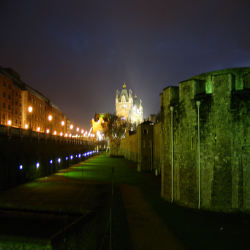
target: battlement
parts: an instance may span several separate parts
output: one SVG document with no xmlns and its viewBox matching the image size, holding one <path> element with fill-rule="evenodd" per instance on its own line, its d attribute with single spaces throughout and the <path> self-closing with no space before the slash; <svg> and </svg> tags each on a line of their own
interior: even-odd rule
<svg viewBox="0 0 250 250">
<path fill-rule="evenodd" d="M 170 86 L 164 89 L 164 94 L 170 102 L 175 100 L 191 99 L 195 98 L 198 95 L 205 94 L 211 94 L 214 98 L 218 97 L 219 98 L 226 96 L 231 95 L 231 92 L 235 92 L 239 91 L 248 92 L 250 89 L 250 67 L 245 67 L 243 68 L 237 68 L 227 69 L 209 72 L 194 76 L 186 80 L 180 82 L 178 87 Z"/>
</svg>

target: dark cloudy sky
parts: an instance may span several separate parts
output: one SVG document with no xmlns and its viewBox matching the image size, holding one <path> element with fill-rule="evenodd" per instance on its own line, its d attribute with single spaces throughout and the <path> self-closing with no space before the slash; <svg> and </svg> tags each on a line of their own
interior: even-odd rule
<svg viewBox="0 0 250 250">
<path fill-rule="evenodd" d="M 166 87 L 170 85 L 177 85 L 181 81 L 198 74 L 214 70 L 226 68 L 250 66 L 250 1 L 238 0 L 207 1 L 199 0 L 118 0 L 111 1 L 107 0 L 70 1 L 59 0 L 0 0 L 0 66 L 5 67 L 11 67 L 20 74 L 22 80 L 48 97 L 77 125 L 85 129 L 89 129 L 91 119 L 96 112 L 115 112 L 115 90 L 121 91 L 124 82 L 142 101 L 144 112 L 144 118 L 159 111 L 160 107 L 159 93 Z"/>
</svg>

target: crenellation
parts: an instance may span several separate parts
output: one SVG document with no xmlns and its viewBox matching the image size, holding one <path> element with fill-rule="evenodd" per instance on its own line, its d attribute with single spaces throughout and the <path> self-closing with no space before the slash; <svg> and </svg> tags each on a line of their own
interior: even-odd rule
<svg viewBox="0 0 250 250">
<path fill-rule="evenodd" d="M 169 97 L 169 88 L 164 89 L 161 99 L 163 113 L 162 126 L 163 146 L 162 153 L 162 170 L 163 176 L 161 196 L 170 202 L 174 197 L 174 201 L 178 204 L 190 207 L 197 207 L 200 205 L 204 209 L 218 211 L 224 211 L 245 210 L 250 208 L 250 185 L 247 183 L 250 178 L 250 163 L 249 154 L 242 147 L 249 144 L 248 132 L 250 124 L 250 91 L 248 90 L 250 75 L 250 68 L 239 68 L 210 72 L 193 77 L 180 83 L 179 92 L 179 98 L 174 102 Z M 173 118 L 173 132 L 171 129 L 171 117 L 170 106 L 174 107 Z M 178 143 L 171 142 L 171 133 L 174 133 L 174 138 L 177 138 Z M 195 103 L 200 100 L 199 110 Z M 200 143 L 198 139 L 198 127 L 200 132 Z M 172 147 L 174 154 L 174 160 L 172 163 Z M 174 173 L 174 177 L 172 180 L 172 167 Z M 199 165 L 201 174 L 199 178 Z M 173 183 L 174 191 L 171 187 Z M 200 199 L 199 192 L 201 193 Z"/>
</svg>

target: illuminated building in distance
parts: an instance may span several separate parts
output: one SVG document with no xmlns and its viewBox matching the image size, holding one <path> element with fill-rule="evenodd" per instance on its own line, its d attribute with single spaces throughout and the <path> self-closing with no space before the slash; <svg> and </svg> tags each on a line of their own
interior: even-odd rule
<svg viewBox="0 0 250 250">
<path fill-rule="evenodd" d="M 120 116 L 121 116 L 132 124 L 136 124 L 136 126 L 141 123 L 143 122 L 143 111 L 142 102 L 141 99 L 139 104 L 137 98 L 136 94 L 133 99 L 132 90 L 129 90 L 129 94 L 128 95 L 127 89 L 125 83 L 124 84 L 121 92 L 120 94 L 118 90 L 116 92 L 116 114 Z"/>
</svg>

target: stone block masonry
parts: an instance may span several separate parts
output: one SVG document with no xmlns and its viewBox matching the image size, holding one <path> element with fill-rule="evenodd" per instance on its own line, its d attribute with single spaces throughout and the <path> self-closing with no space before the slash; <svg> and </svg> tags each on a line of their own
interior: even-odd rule
<svg viewBox="0 0 250 250">
<path fill-rule="evenodd" d="M 196 208 L 200 208 L 208 210 L 228 212 L 235 211 L 250 211 L 250 186 L 249 182 L 250 174 L 250 138 L 250 68 L 237 68 L 211 72 L 192 77 L 180 83 L 179 87 L 166 87 L 161 95 L 162 137 L 161 163 L 162 167 L 162 187 L 161 194 L 163 198 L 181 205 Z"/>
</svg>

